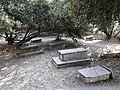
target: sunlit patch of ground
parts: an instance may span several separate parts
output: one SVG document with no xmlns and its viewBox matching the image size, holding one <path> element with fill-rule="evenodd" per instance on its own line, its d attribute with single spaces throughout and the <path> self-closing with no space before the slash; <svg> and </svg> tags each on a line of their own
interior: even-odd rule
<svg viewBox="0 0 120 90">
<path fill-rule="evenodd" d="M 120 51 L 120 42 L 118 40 L 114 39 L 109 40 L 105 41 L 101 40 L 95 40 L 89 41 L 81 40 L 80 38 L 79 43 L 81 43 L 87 47 L 89 47 L 91 52 L 95 53 L 95 52 L 107 54 L 105 53 L 119 53 Z"/>
</svg>

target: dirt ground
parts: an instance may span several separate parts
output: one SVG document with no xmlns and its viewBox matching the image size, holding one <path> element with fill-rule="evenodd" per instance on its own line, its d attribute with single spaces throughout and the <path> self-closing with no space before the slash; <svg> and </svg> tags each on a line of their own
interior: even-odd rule
<svg viewBox="0 0 120 90">
<path fill-rule="evenodd" d="M 91 54 L 94 55 L 94 59 L 95 58 L 91 63 L 90 65 L 82 66 L 70 67 L 58 69 L 51 63 L 51 60 L 53 56 L 57 56 L 58 54 L 57 52 L 58 48 L 56 48 L 49 50 L 44 50 L 44 54 L 29 56 L 30 57 L 13 58 L 5 60 L 3 59 L 5 58 L 0 58 L 0 90 L 89 90 L 87 89 L 94 90 L 119 90 L 120 88 L 120 58 L 113 58 L 97 59 L 97 57 L 103 53 L 110 52 L 119 52 L 120 50 L 120 46 L 119 42 L 114 43 L 110 41 L 100 41 L 102 40 L 87 41 L 79 39 L 78 42 L 79 45 L 84 45 L 84 47 L 88 48 Z M 79 73 L 76 71 L 79 69 L 87 67 L 95 66 L 97 65 L 105 65 L 111 69 L 113 69 L 112 70 L 114 74 L 114 79 L 110 79 L 105 81 L 102 81 L 90 84 L 86 84 L 78 77 Z M 49 40 L 53 40 L 55 38 L 53 37 L 49 37 Z M 43 38 L 44 41 L 47 41 L 48 38 Z M 64 40 L 66 40 L 70 41 L 70 39 L 68 38 Z M 68 45 L 69 46 L 72 44 Z"/>
</svg>

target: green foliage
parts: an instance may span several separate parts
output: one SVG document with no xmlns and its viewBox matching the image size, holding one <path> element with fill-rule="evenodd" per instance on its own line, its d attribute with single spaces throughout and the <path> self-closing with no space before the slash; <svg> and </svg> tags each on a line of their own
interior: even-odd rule
<svg viewBox="0 0 120 90">
<path fill-rule="evenodd" d="M 57 32 L 58 34 L 62 33 L 66 33 L 70 36 L 74 37 L 76 36 L 81 37 L 81 34 L 83 34 L 84 30 L 88 30 L 87 29 L 86 27 L 88 26 L 84 26 L 84 25 L 88 25 L 84 23 L 83 25 L 83 20 L 82 22 L 81 17 L 79 17 L 79 22 L 78 20 L 78 16 L 77 18 L 76 14 L 72 14 L 74 13 L 72 8 L 71 8 L 72 6 L 69 0 L 66 0 L 61 2 L 58 0 L 54 0 L 50 5 L 52 13 L 52 18 L 51 16 L 53 26 L 55 25 L 55 27 L 53 31 Z M 59 22 L 57 25 L 54 23 Z"/>
<path fill-rule="evenodd" d="M 119 23 L 120 19 L 119 20 L 120 12 L 120 1 L 118 0 L 94 0 L 53 0 L 52 2 L 48 2 L 45 0 L 4 0 L 0 0 L 0 24 L 0 28 L 4 28 L 4 27 L 9 29 L 15 24 L 21 26 L 27 26 L 29 27 L 27 28 L 32 30 L 31 32 L 35 32 L 33 30 L 37 30 L 39 32 L 37 33 L 44 32 L 48 32 L 55 33 L 59 34 L 66 33 L 70 36 L 74 37 L 77 36 L 81 37 L 81 36 L 85 31 L 89 30 L 89 24 L 97 25 L 97 27 L 101 29 L 98 29 L 102 31 L 109 37 L 107 38 L 110 38 L 113 32 L 114 22 L 118 21 Z"/>
<path fill-rule="evenodd" d="M 28 41 L 37 36 L 38 36 L 39 33 L 44 32 L 56 33 L 57 37 L 57 40 L 60 40 L 60 34 L 62 34 L 64 33 L 73 38 L 76 37 L 76 36 L 81 38 L 84 32 L 89 30 L 89 24 L 93 24 L 93 26 L 96 25 L 99 29 L 100 30 L 106 34 L 109 39 L 110 39 L 113 34 L 114 30 L 115 23 L 116 21 L 119 22 L 120 10 L 120 1 L 118 0 L 98 0 L 100 1 L 94 0 L 53 0 L 52 2 L 48 2 L 45 0 L 0 0 L 0 29 L 5 31 L 6 30 L 10 30 L 14 28 L 11 28 L 15 25 L 14 29 L 18 30 L 17 29 L 16 27 L 28 26 L 27 27 L 26 31 L 27 30 L 23 39 L 17 44 L 21 46 L 24 43 Z M 7 43 L 13 44 L 14 42 L 14 38 L 10 37 L 8 37 L 7 41 L 9 42 Z M 120 32 L 120 31 L 117 31 L 117 33 L 113 35 L 115 36 L 118 35 Z"/>
<path fill-rule="evenodd" d="M 5 6 L 3 6 L 4 10 L 8 15 L 9 17 L 15 21 L 20 21 L 22 24 L 30 26 L 34 26 L 32 25 L 36 26 L 38 25 L 40 27 L 43 21 L 44 23 L 45 19 L 44 17 L 46 16 L 47 19 L 47 17 L 49 8 L 45 2 L 46 1 L 38 0 L 40 1 L 34 0 L 28 0 L 30 1 L 26 0 L 11 0 L 7 2 L 7 5 L 6 3 L 2 4 Z"/>
<path fill-rule="evenodd" d="M 98 0 L 100 1 L 96 0 L 92 0 L 88 2 L 89 4 L 89 8 L 88 17 L 90 22 L 93 21 L 91 22 L 96 22 L 99 26 L 101 31 L 103 31 L 107 36 L 109 40 L 112 36 L 114 32 L 114 24 L 116 21 L 120 21 L 120 17 L 119 19 L 120 13 L 120 1 L 118 0 Z"/>
<path fill-rule="evenodd" d="M 61 33 L 68 32 L 68 33 L 72 32 L 72 33 L 76 34 L 75 31 L 77 32 L 81 27 L 87 29 L 86 26 L 86 24 L 83 19 L 84 19 L 84 14 L 83 17 L 80 17 L 77 15 L 76 14 L 72 8 L 71 7 L 70 9 L 71 5 L 69 0 L 62 1 L 58 0 L 53 0 L 53 2 L 48 3 L 47 1 L 43 0 L 8 0 L 10 1 L 5 0 L 1 0 L 0 2 L 3 8 L 3 11 L 8 15 L 10 20 L 15 22 L 12 22 L 13 24 L 19 21 L 21 24 L 26 25 L 34 29 L 36 28 L 40 31 L 47 30 L 54 32 Z M 48 28 L 51 27 L 52 25 L 52 28 Z M 82 33 L 82 30 L 81 31 Z"/>
<path fill-rule="evenodd" d="M 93 25 L 96 24 L 98 28 L 99 27 L 100 29 L 98 30 L 100 30 L 106 34 L 108 38 L 109 39 L 110 39 L 113 33 L 114 22 L 119 21 L 120 21 L 120 1 L 118 0 L 72 0 L 71 3 L 71 4 L 73 8 L 73 10 L 76 15 L 77 16 L 82 17 L 85 21 L 86 23 L 86 19 L 88 23 L 92 23 Z"/>
</svg>

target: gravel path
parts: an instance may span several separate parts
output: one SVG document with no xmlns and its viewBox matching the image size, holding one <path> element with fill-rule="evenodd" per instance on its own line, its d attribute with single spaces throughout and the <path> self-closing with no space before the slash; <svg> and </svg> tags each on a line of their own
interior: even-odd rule
<svg viewBox="0 0 120 90">
<path fill-rule="evenodd" d="M 95 90 L 108 90 L 106 89 L 113 90 L 119 90 L 120 82 L 120 59 L 106 59 L 92 62 L 91 65 L 86 66 L 68 67 L 69 68 L 56 69 L 52 63 L 51 62 L 51 58 L 52 56 L 56 56 L 58 55 L 57 50 L 46 50 L 44 54 L 31 56 L 30 57 L 18 58 L 11 59 L 7 61 L 2 60 L 0 64 L 0 90 L 79 90 L 81 87 L 81 90 L 87 90 L 91 88 L 95 88 L 94 89 Z M 112 69 L 114 69 L 113 70 L 115 74 L 115 78 L 111 80 L 111 79 L 106 81 L 102 81 L 95 83 L 90 84 L 86 84 L 80 79 L 79 79 L 77 70 L 83 68 L 92 66 L 102 64 L 106 65 Z M 107 45 L 114 48 L 114 50 L 116 50 L 120 49 L 120 45 L 118 44 L 112 44 L 112 42 L 110 46 L 109 43 L 100 42 L 94 43 L 90 43 L 82 41 L 81 42 L 87 46 L 85 47 L 90 47 L 90 50 L 93 52 L 101 49 L 101 44 L 105 49 Z M 102 89 L 97 89 L 99 88 L 104 88 Z"/>
</svg>

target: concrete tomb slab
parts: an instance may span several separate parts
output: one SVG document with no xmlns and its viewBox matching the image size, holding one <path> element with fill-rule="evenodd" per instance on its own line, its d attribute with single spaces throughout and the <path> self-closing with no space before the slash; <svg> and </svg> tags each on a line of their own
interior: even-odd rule
<svg viewBox="0 0 120 90">
<path fill-rule="evenodd" d="M 87 49 L 83 48 L 75 48 L 71 49 L 59 50 L 57 51 L 61 54 L 67 54 L 79 52 L 87 51 Z"/>
<path fill-rule="evenodd" d="M 42 39 L 38 37 L 31 39 L 31 42 L 35 43 L 39 43 L 42 42 Z"/>
<path fill-rule="evenodd" d="M 88 57 L 87 52 L 88 50 L 84 48 L 74 48 L 72 49 L 58 50 L 59 56 L 60 59 L 63 60 L 72 60 L 83 59 Z"/>
<path fill-rule="evenodd" d="M 59 48 L 63 48 L 63 47 L 65 43 L 65 41 L 60 41 L 58 42 L 50 42 L 48 45 L 50 49 L 55 48 L 59 46 Z"/>
<path fill-rule="evenodd" d="M 23 57 L 35 55 L 43 54 L 45 52 L 41 51 L 32 51 L 34 52 L 30 52 L 17 55 L 20 57 Z"/>
<path fill-rule="evenodd" d="M 76 60 L 63 61 L 58 58 L 60 57 L 54 57 L 52 58 L 52 62 L 57 68 L 68 67 L 72 66 L 83 65 L 90 64 L 91 63 L 91 59 L 89 58 Z"/>
<path fill-rule="evenodd" d="M 96 66 L 94 67 L 86 68 L 78 70 L 79 74 L 80 72 L 80 77 L 84 82 L 89 83 L 95 82 L 103 80 L 106 80 L 110 78 L 111 73 L 112 72 L 107 69 L 101 66 Z"/>
</svg>

